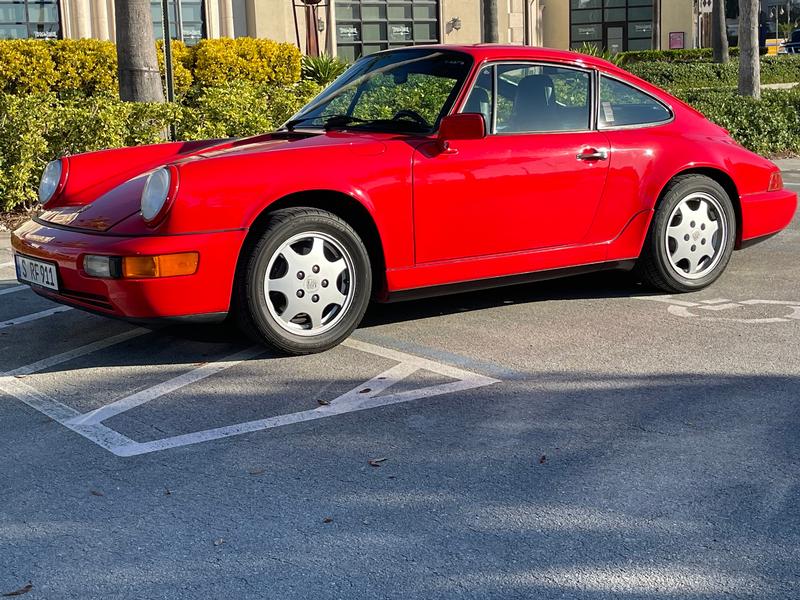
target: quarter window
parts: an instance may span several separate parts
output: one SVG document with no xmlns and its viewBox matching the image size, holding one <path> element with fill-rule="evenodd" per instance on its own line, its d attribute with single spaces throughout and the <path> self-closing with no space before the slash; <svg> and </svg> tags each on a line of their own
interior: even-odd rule
<svg viewBox="0 0 800 600">
<path fill-rule="evenodd" d="M 656 124 L 667 121 L 671 118 L 671 113 L 664 105 L 645 93 L 631 86 L 602 75 L 601 80 L 599 121 L 598 122 L 601 129 L 625 126 Z"/>
</svg>

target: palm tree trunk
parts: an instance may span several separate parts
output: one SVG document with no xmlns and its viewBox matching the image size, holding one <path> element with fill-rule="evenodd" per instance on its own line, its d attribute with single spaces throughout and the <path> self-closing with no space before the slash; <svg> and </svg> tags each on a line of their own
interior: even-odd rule
<svg viewBox="0 0 800 600">
<path fill-rule="evenodd" d="M 724 0 L 714 0 L 712 19 L 712 37 L 713 57 L 714 63 L 728 63 L 730 59 L 729 54 L 729 50 Z"/>
<path fill-rule="evenodd" d="M 154 38 L 150 0 L 117 0 L 115 14 L 120 99 L 124 101 L 149 102 L 163 102 L 164 98 L 161 78 L 159 73 Z"/>
<path fill-rule="evenodd" d="M 739 0 L 740 11 L 739 28 L 740 63 L 739 72 L 739 84 L 738 89 L 740 95 L 760 98 L 761 94 L 760 83 L 761 83 L 760 70 L 759 36 L 758 32 L 759 0 Z"/>
<path fill-rule="evenodd" d="M 498 0 L 482 0 L 483 8 L 483 41 L 489 43 L 499 43 L 498 18 Z"/>
</svg>

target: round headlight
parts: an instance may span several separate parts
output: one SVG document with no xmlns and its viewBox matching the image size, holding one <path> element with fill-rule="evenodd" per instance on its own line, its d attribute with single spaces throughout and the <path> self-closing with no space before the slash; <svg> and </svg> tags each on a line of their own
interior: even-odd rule
<svg viewBox="0 0 800 600">
<path fill-rule="evenodd" d="M 149 222 L 154 220 L 162 210 L 168 197 L 171 183 L 171 177 L 169 169 L 165 168 L 160 168 L 149 175 L 142 193 L 141 204 L 141 213 L 144 220 Z"/>
<path fill-rule="evenodd" d="M 61 179 L 62 171 L 62 165 L 61 160 L 54 160 L 47 164 L 41 178 L 39 188 L 39 201 L 43 206 L 52 199 L 57 189 Z"/>
</svg>

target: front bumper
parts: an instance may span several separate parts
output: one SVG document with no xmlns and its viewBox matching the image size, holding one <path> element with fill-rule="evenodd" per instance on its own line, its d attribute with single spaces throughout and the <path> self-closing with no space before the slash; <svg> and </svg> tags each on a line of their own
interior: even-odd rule
<svg viewBox="0 0 800 600">
<path fill-rule="evenodd" d="M 742 222 L 740 245 L 758 238 L 764 238 L 785 229 L 793 219 L 797 208 L 797 194 L 789 190 L 783 190 L 745 195 L 740 198 Z"/>
<path fill-rule="evenodd" d="M 13 252 L 58 264 L 59 292 L 36 286 L 31 286 L 37 293 L 54 301 L 108 316 L 133 320 L 180 319 L 226 314 L 229 309 L 236 266 L 246 230 L 166 236 L 125 237 L 71 230 L 30 221 L 14 232 L 11 237 Z M 197 273 L 186 276 L 142 279 L 102 279 L 86 276 L 82 267 L 84 254 L 128 256 L 166 254 L 194 251 L 200 254 Z"/>
</svg>

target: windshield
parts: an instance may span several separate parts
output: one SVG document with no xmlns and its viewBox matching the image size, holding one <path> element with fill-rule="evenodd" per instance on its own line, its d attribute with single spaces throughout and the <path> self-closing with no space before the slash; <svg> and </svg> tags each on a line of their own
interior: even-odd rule
<svg viewBox="0 0 800 600">
<path fill-rule="evenodd" d="M 470 70 L 472 59 L 467 55 L 457 52 L 426 49 L 410 49 L 377 54 L 360 59 L 328 88 L 315 98 L 283 126 L 287 130 L 299 126 L 306 128 L 350 128 L 421 133 L 429 133 L 438 128 L 439 121 L 451 108 Z"/>
</svg>

